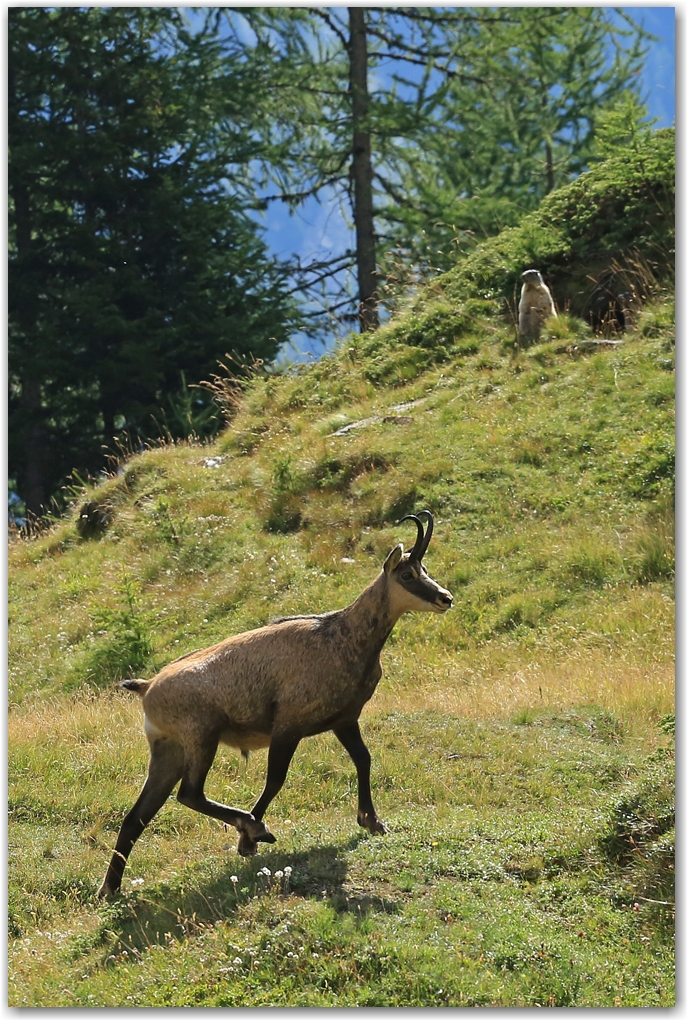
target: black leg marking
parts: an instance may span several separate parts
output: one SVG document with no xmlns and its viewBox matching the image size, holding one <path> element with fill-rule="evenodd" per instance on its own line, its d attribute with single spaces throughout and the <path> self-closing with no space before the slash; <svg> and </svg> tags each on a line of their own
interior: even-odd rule
<svg viewBox="0 0 687 1020">
<path fill-rule="evenodd" d="M 231 825 L 254 841 L 276 842 L 275 838 L 260 821 L 256 821 L 251 813 L 208 799 L 204 792 L 204 786 L 208 771 L 214 759 L 218 744 L 218 739 L 214 739 L 202 745 L 197 745 L 191 750 L 186 748 L 186 762 L 183 773 L 181 785 L 177 797 L 179 802 L 192 809 Z"/>
<path fill-rule="evenodd" d="M 264 790 L 253 809 L 252 814 L 256 821 L 261 821 L 269 805 L 283 786 L 291 760 L 300 741 L 300 737 L 291 735 L 273 736 L 269 749 L 267 775 Z M 247 831 L 242 831 L 238 845 L 238 852 L 243 856 L 250 856 L 256 852 L 258 840 Z"/>
<path fill-rule="evenodd" d="M 124 819 L 117 841 L 113 857 L 98 895 L 102 897 L 116 893 L 120 887 L 123 873 L 130 853 L 134 844 L 148 824 L 163 805 L 182 775 L 184 759 L 183 749 L 180 745 L 164 738 L 151 745 L 151 754 L 148 777 L 139 798 Z"/>
<path fill-rule="evenodd" d="M 369 830 L 371 834 L 385 834 L 388 830 L 382 821 L 377 817 L 372 800 L 370 784 L 370 776 L 371 756 L 362 738 L 359 726 L 357 722 L 335 727 L 333 731 L 349 754 L 357 770 L 358 782 L 358 824 Z"/>
</svg>

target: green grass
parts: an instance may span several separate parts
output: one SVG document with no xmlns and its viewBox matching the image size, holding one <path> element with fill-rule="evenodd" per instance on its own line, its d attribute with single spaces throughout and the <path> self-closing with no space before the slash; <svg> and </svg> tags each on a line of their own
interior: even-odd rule
<svg viewBox="0 0 687 1020">
<path fill-rule="evenodd" d="M 382 714 L 368 720 L 367 729 L 374 752 L 378 807 L 392 829 L 384 840 L 361 833 L 354 825 L 350 767 L 330 734 L 308 742 L 294 761 L 287 786 L 274 806 L 272 826 L 280 842 L 248 863 L 223 848 L 228 838 L 221 826 L 170 803 L 136 849 L 122 897 L 108 905 L 92 901 L 110 827 L 135 793 L 134 764 L 143 768 L 143 742 L 129 737 L 123 749 L 88 744 L 87 706 L 78 703 L 69 713 L 72 723 L 49 751 L 27 741 L 18 771 L 24 773 L 13 797 L 13 877 L 22 894 L 12 901 L 10 1001 L 15 1005 L 594 1005 L 669 1005 L 673 998 L 670 965 L 671 908 L 650 903 L 670 895 L 669 744 L 647 775 L 643 742 L 623 736 L 619 722 L 592 705 L 564 715 L 538 710 L 525 721 L 476 722 L 432 712 Z M 646 847 L 657 847 L 649 822 L 632 850 L 616 820 L 650 802 L 649 821 L 661 814 L 663 886 L 646 873 Z M 232 797 L 247 799 L 259 788 L 263 761 L 251 760 L 247 772 L 227 754 L 211 774 L 213 791 L 230 784 Z M 46 810 L 47 794 L 63 784 L 74 791 L 68 802 Z M 37 794 L 31 768 L 40 770 L 46 790 Z M 114 720 L 127 703 L 118 697 L 107 713 Z M 74 731 L 84 734 L 77 756 Z M 92 701 L 91 720 L 103 708 Z"/>
<path fill-rule="evenodd" d="M 668 390 L 674 328 L 669 323 L 653 336 L 637 330 L 621 348 L 587 355 L 552 351 L 545 344 L 515 358 L 502 346 L 500 333 L 487 332 L 479 353 L 423 372 L 413 384 L 369 389 L 363 378 L 365 361 L 354 356 L 357 339 L 306 372 L 255 381 L 233 426 L 211 447 L 178 446 L 152 450 L 130 461 L 97 495 L 113 505 L 112 522 L 100 539 L 81 540 L 71 519 L 29 543 L 16 543 L 12 548 L 10 704 L 88 685 L 103 689 L 130 670 L 150 675 L 172 656 L 289 613 L 323 610 L 346 604 L 371 580 L 393 543 L 413 536 L 393 523 L 405 513 L 429 505 L 437 523 L 428 561 L 431 572 L 456 595 L 455 611 L 440 624 L 427 618 L 401 620 L 386 654 L 404 648 L 396 681 L 411 672 L 413 685 L 429 674 L 432 655 L 456 672 L 475 659 L 520 660 L 524 649 L 546 667 L 568 655 L 597 657 L 626 647 L 633 665 L 669 661 L 672 649 L 673 499 L 674 445 L 672 400 L 648 401 L 647 394 Z M 319 405 L 319 379 L 336 379 L 339 411 Z M 376 341 L 403 360 L 402 345 L 382 332 Z M 343 420 L 368 424 L 336 436 Z M 209 455 L 225 457 L 218 467 L 205 467 Z M 431 657 L 415 655 L 430 643 Z M 636 693 L 640 711 L 645 689 Z M 245 435 L 255 439 L 246 453 Z"/>
<path fill-rule="evenodd" d="M 446 280 L 378 332 L 348 339 L 314 366 L 252 380 L 234 420 L 214 444 L 159 447 L 134 457 L 101 486 L 83 489 L 68 516 L 41 535 L 10 544 L 9 775 L 10 1005 L 44 1006 L 320 1005 L 669 1006 L 673 1004 L 674 737 L 664 719 L 673 711 L 674 457 L 674 313 L 671 293 L 660 287 L 620 346 L 593 349 L 586 327 L 569 314 L 529 350 L 514 351 L 512 329 L 494 297 L 448 300 Z M 279 842 L 248 863 L 235 854 L 233 834 L 170 800 L 135 846 L 120 898 L 108 904 L 94 900 L 121 821 L 142 784 L 147 758 L 138 699 L 114 690 L 117 678 L 150 675 L 174 657 L 282 615 L 329 610 L 349 603 L 374 576 L 396 541 L 412 542 L 415 529 L 397 519 L 425 506 L 436 516 L 426 567 L 455 597 L 448 616 L 408 615 L 399 622 L 383 653 L 384 676 L 361 721 L 372 754 L 375 803 L 391 832 L 374 840 L 356 827 L 354 769 L 331 733 L 303 742 L 267 819 Z M 210 794 L 247 808 L 261 791 L 266 757 L 220 754 L 207 782 Z M 100 536 L 79 537 L 75 518 L 86 499 L 108 504 L 109 522 Z"/>
</svg>

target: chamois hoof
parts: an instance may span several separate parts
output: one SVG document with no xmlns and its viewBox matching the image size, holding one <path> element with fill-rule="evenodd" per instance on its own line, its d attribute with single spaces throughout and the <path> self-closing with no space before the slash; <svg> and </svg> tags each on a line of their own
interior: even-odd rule
<svg viewBox="0 0 687 1020">
<path fill-rule="evenodd" d="M 367 813 L 358 815 L 358 824 L 369 831 L 373 835 L 383 835 L 387 834 L 388 830 L 386 826 L 376 815 Z"/>
<path fill-rule="evenodd" d="M 113 897 L 118 891 L 117 889 L 113 889 L 110 885 L 103 881 L 103 883 L 95 896 L 99 899 L 108 899 Z"/>
<path fill-rule="evenodd" d="M 276 838 L 265 826 L 262 822 L 253 820 L 245 823 L 241 830 L 237 849 L 241 856 L 248 857 L 254 855 L 257 851 L 257 842 L 276 843 Z"/>
<path fill-rule="evenodd" d="M 244 857 L 249 857 L 255 855 L 257 852 L 258 846 L 257 841 L 249 839 L 246 833 L 241 833 L 238 842 L 237 850 L 240 855 Z"/>
</svg>

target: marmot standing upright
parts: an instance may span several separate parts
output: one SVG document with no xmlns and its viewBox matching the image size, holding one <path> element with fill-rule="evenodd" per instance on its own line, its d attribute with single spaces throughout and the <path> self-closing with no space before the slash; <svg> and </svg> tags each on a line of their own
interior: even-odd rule
<svg viewBox="0 0 687 1020">
<path fill-rule="evenodd" d="M 557 317 L 551 292 L 545 284 L 539 270 L 529 269 L 522 274 L 523 283 L 519 305 L 518 331 L 521 338 L 538 340 L 542 324 L 549 317 Z"/>
</svg>

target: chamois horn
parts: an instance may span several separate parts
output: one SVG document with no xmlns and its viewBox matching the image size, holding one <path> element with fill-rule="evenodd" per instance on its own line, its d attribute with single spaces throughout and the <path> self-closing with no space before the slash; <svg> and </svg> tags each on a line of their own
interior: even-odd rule
<svg viewBox="0 0 687 1020">
<path fill-rule="evenodd" d="M 406 515 L 397 523 L 401 523 L 407 519 L 415 522 L 418 530 L 417 538 L 414 546 L 410 553 L 410 558 L 420 563 L 428 547 L 433 531 L 433 516 L 429 510 L 420 510 L 417 515 Z M 420 519 L 420 515 L 427 516 L 427 525 L 426 532 Z"/>
</svg>

